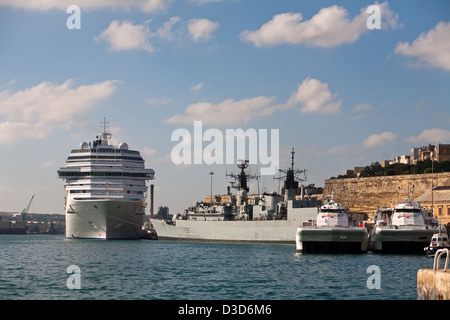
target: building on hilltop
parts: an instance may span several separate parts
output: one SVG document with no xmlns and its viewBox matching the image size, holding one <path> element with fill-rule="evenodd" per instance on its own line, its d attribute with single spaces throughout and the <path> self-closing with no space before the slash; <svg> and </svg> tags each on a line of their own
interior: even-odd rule
<svg viewBox="0 0 450 320">
<path fill-rule="evenodd" d="M 418 160 L 417 161 L 418 157 L 419 151 L 420 148 L 414 147 L 410 149 L 410 164 L 412 165 L 416 164 Z"/>
<path fill-rule="evenodd" d="M 411 164 L 415 164 L 419 161 L 431 160 L 440 163 L 446 161 L 450 161 L 450 144 L 444 144 L 438 143 L 437 146 L 429 144 L 429 145 L 418 148 L 411 148 L 410 155 L 411 160 Z"/>
<path fill-rule="evenodd" d="M 348 177 L 360 177 L 361 173 L 365 168 L 366 167 L 354 167 L 353 169 L 349 169 L 345 171 L 345 175 Z"/>
<path fill-rule="evenodd" d="M 381 160 L 381 168 L 386 168 L 391 165 L 397 164 L 412 165 L 410 166 L 417 165 L 418 162 L 422 161 L 431 160 L 440 163 L 450 161 L 450 144 L 444 144 L 438 143 L 437 146 L 429 144 L 429 145 L 418 148 L 415 147 L 410 149 L 410 155 L 403 155 L 394 157 L 393 160 Z M 349 169 L 345 171 L 345 177 L 360 177 L 362 172 L 366 167 L 354 167 L 353 169 Z"/>
<path fill-rule="evenodd" d="M 433 160 L 435 160 L 435 152 L 436 146 L 429 144 L 428 146 L 424 146 L 418 149 L 418 161 Z"/>
<path fill-rule="evenodd" d="M 384 168 L 388 167 L 392 162 L 393 164 L 393 160 L 382 160 L 381 166 Z"/>
<path fill-rule="evenodd" d="M 450 161 L 450 144 L 443 144 L 439 143 L 436 149 L 436 161 L 439 162 Z"/>
<path fill-rule="evenodd" d="M 394 161 L 389 164 L 395 164 L 397 163 L 409 165 L 410 163 L 410 155 L 402 155 L 400 156 L 394 157 Z"/>
</svg>

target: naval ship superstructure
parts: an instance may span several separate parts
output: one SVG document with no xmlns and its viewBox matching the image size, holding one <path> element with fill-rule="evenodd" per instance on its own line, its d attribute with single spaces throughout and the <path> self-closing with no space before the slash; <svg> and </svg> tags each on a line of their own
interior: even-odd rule
<svg viewBox="0 0 450 320">
<path fill-rule="evenodd" d="M 285 178 L 284 185 L 284 194 L 280 195 L 276 193 L 263 193 L 255 197 L 249 197 L 248 179 L 252 178 L 245 170 L 248 166 L 248 160 L 238 164 L 240 171 L 237 175 L 233 174 L 227 175 L 236 179 L 237 185 L 232 187 L 238 190 L 236 196 L 229 193 L 231 201 L 219 204 L 205 203 L 198 203 L 194 206 L 189 208 L 182 214 L 174 216 L 172 220 L 168 221 L 150 218 L 150 220 L 160 240 L 188 240 L 192 241 L 278 243 L 284 243 L 295 244 L 297 226 L 306 221 L 311 221 L 316 219 L 320 202 L 313 198 L 305 197 L 303 193 L 301 199 L 294 199 L 298 188 L 298 175 L 305 171 L 294 170 L 294 152 L 292 149 L 292 166 L 287 170 L 279 170 L 286 175 L 279 178 Z"/>
<path fill-rule="evenodd" d="M 66 225 L 66 238 L 111 239 L 135 239 L 139 238 L 143 223 L 145 211 L 146 181 L 154 178 L 154 170 L 145 168 L 144 161 L 138 151 L 129 149 L 128 144 L 123 142 L 116 146 L 111 144 L 111 134 L 107 131 L 106 119 L 103 123 L 103 131 L 92 143 L 82 142 L 79 148 L 72 150 L 66 162 L 66 167 L 62 167 L 57 171 L 58 177 L 65 180 L 66 201 L 65 205 Z"/>
</svg>

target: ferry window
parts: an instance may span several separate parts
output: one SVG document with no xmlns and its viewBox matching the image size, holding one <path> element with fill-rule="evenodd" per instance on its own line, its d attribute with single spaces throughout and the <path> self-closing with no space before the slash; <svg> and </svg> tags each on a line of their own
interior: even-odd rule
<svg viewBox="0 0 450 320">
<path fill-rule="evenodd" d="M 399 208 L 401 209 L 396 209 L 396 212 L 419 212 L 420 214 L 420 209 L 415 209 L 403 208 Z"/>
</svg>

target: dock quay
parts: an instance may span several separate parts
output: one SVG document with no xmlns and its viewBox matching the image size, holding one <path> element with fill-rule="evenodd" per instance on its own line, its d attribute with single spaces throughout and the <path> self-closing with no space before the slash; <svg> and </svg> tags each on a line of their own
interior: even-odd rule
<svg viewBox="0 0 450 320">
<path fill-rule="evenodd" d="M 450 271 L 447 270 L 448 266 L 449 258 L 449 253 L 450 253 L 448 249 L 442 249 L 437 251 L 434 260 L 434 264 L 433 269 L 419 269 L 417 276 L 417 290 L 418 300 L 450 300 Z M 440 269 L 440 260 L 442 256 L 446 256 L 444 267 L 443 269 Z"/>
</svg>

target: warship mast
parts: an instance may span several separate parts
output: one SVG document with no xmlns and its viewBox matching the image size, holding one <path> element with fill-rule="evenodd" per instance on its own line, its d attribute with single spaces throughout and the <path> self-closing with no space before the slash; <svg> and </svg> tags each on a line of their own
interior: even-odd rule
<svg viewBox="0 0 450 320">
<path fill-rule="evenodd" d="M 306 181 L 306 169 L 302 170 L 294 169 L 294 156 L 295 152 L 293 147 L 291 153 L 291 166 L 288 170 L 279 169 L 280 175 L 279 177 L 274 177 L 274 179 L 280 180 L 285 178 L 283 190 L 284 196 L 284 201 L 286 202 L 289 200 L 295 200 L 296 192 L 298 188 L 298 181 Z M 304 178 L 299 177 L 303 175 Z"/>
<path fill-rule="evenodd" d="M 250 175 L 245 172 L 245 169 L 248 168 L 249 160 L 243 160 L 242 162 L 237 164 L 238 168 L 241 170 L 239 174 L 230 173 L 225 175 L 233 178 L 237 181 L 237 186 L 232 185 L 232 188 L 238 189 L 237 196 L 237 201 L 236 205 L 237 209 L 237 214 L 238 218 L 242 218 L 252 220 L 252 207 L 248 205 L 248 196 L 249 188 L 247 182 L 250 179 L 258 179 L 258 175 Z"/>
</svg>

